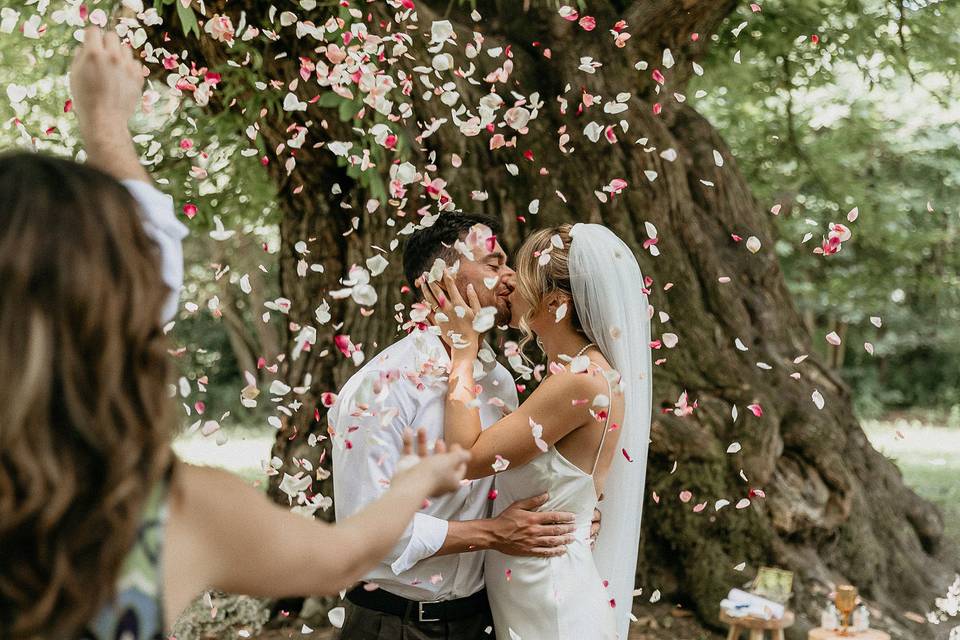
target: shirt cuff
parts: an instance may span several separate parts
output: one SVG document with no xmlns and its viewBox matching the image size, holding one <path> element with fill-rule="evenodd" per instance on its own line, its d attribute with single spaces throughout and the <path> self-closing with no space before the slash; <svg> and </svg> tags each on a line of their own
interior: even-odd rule
<svg viewBox="0 0 960 640">
<path fill-rule="evenodd" d="M 141 180 L 130 179 L 120 181 L 138 202 L 145 223 L 155 226 L 159 230 L 176 239 L 183 239 L 188 233 L 188 228 L 175 217 L 173 197 L 162 192 L 151 184 Z"/>
<path fill-rule="evenodd" d="M 408 543 L 399 556 L 390 566 L 394 574 L 398 575 L 410 569 L 420 561 L 434 555 L 442 547 L 447 535 L 448 527 L 448 521 L 417 512 L 414 517 Z"/>
</svg>

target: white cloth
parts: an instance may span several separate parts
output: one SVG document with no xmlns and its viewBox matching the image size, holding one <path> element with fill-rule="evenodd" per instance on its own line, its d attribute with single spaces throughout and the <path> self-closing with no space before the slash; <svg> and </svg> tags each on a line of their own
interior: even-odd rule
<svg viewBox="0 0 960 640">
<path fill-rule="evenodd" d="M 173 318 L 176 312 L 184 275 L 183 262 L 182 240 L 188 233 L 188 229 L 176 219 L 172 197 L 161 192 L 151 184 L 140 180 L 129 179 L 121 181 L 138 203 L 142 223 L 147 234 L 159 247 L 161 259 L 161 274 L 164 282 L 171 290 L 162 311 L 162 321 L 165 322 Z"/>
<path fill-rule="evenodd" d="M 343 520 L 381 496 L 394 472 L 401 453 L 403 428 L 425 428 L 429 442 L 442 437 L 449 358 L 440 339 L 431 333 L 416 331 L 388 347 L 365 365 L 348 380 L 328 414 L 333 443 L 334 489 L 337 520 Z M 391 553 L 364 578 L 397 595 L 419 601 L 448 600 L 472 595 L 483 587 L 483 551 L 432 557 L 445 542 L 448 522 L 489 518 L 493 478 L 487 477 L 470 483 L 456 492 L 435 499 L 417 515 Z M 482 427 L 487 428 L 503 416 L 502 411 L 488 400 L 497 398 L 509 413 L 518 406 L 517 392 L 511 374 L 502 366 L 494 361 L 484 365 L 484 374 L 476 380 L 482 386 L 480 415 Z"/>
<path fill-rule="evenodd" d="M 574 306 L 586 334 L 620 375 L 624 398 L 624 415 L 617 446 L 622 454 L 615 455 L 605 482 L 602 524 L 594 554 L 601 577 L 607 580 L 616 605 L 617 628 L 620 639 L 625 640 L 628 634 L 639 543 L 652 407 L 652 369 L 650 341 L 650 307 L 643 289 L 643 276 L 632 250 L 608 228 L 601 225 L 578 223 L 569 232 L 572 238 L 568 261 Z"/>
<path fill-rule="evenodd" d="M 564 555 L 550 558 L 508 556 L 494 551 L 486 551 L 485 576 L 497 640 L 615 640 L 617 623 L 612 591 L 604 585 L 590 547 L 590 528 L 597 497 L 593 476 L 567 460 L 554 446 L 524 465 L 511 467 L 497 475 L 497 494 L 493 513 L 500 513 L 516 500 L 546 491 L 550 497 L 541 510 L 574 512 L 577 527 Z M 604 435 L 609 424 L 603 424 Z"/>
</svg>

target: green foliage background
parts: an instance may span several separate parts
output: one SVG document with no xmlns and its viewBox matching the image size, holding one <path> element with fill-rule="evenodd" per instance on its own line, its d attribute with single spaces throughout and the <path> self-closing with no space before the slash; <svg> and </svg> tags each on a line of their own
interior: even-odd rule
<svg viewBox="0 0 960 640">
<path fill-rule="evenodd" d="M 960 211 L 960 108 L 957 100 L 960 46 L 960 3 L 919 0 L 771 0 L 758 4 L 759 12 L 743 3 L 714 38 L 703 74 L 690 86 L 689 99 L 718 127 L 733 149 L 761 207 L 782 206 L 776 221 L 779 237 L 774 247 L 790 286 L 821 350 L 832 351 L 823 337 L 832 330 L 844 335 L 843 358 L 830 354 L 852 386 L 862 416 L 915 407 L 951 411 L 960 423 L 960 259 L 955 251 Z M 172 334 L 182 376 L 189 382 L 190 393 L 182 397 L 187 412 L 200 399 L 214 418 L 229 410 L 240 423 L 260 420 L 263 415 L 240 408 L 241 362 L 223 319 L 211 310 L 226 296 L 235 331 L 255 335 L 266 311 L 238 290 L 242 273 L 262 273 L 262 298 L 270 302 L 279 296 L 275 255 L 279 243 L 274 189 L 259 161 L 264 151 L 240 153 L 257 145 L 241 134 L 262 109 L 281 109 L 283 87 L 251 92 L 258 64 L 249 67 L 216 69 L 223 77 L 220 90 L 225 100 L 240 99 L 243 106 L 212 117 L 190 101 L 134 119 L 134 129 L 153 137 L 139 139 L 144 159 L 180 208 L 189 201 L 199 207 L 187 245 L 188 279 L 182 302 L 196 304 L 196 311 L 182 310 Z M 14 82 L 36 93 L 17 108 L 0 90 L 0 145 L 29 146 L 75 157 L 80 149 L 73 116 L 62 111 L 68 94 L 65 76 L 75 42 L 72 28 L 45 20 L 48 30 L 42 39 L 28 39 L 16 32 L 0 35 L 0 89 Z M 829 222 L 843 222 L 855 206 L 860 214 L 841 253 L 827 257 L 813 255 Z M 213 240 L 214 214 L 238 234 L 227 241 Z M 0 0 L 0 8 L 22 11 L 21 23 L 36 10 L 19 2 Z M 266 323 L 280 336 L 284 319 L 273 311 Z M 180 27 L 199 34 L 202 30 L 184 13 Z M 207 169 L 206 179 L 190 177 L 191 166 Z M 164 93 L 164 82 L 156 73 L 151 87 Z M 873 357 L 862 346 L 867 340 L 876 346 Z M 90 2 L 91 7 L 111 8 L 113 2 Z M 873 315 L 882 318 L 881 329 L 868 322 Z M 808 243 L 799 242 L 807 231 L 814 235 Z M 206 375 L 205 392 L 195 383 Z"/>
</svg>

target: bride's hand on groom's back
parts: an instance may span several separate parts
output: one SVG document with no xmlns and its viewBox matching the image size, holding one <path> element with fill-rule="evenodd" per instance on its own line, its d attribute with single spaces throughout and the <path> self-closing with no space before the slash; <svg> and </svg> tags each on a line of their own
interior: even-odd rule
<svg viewBox="0 0 960 640">
<path fill-rule="evenodd" d="M 566 545 L 574 541 L 573 533 L 576 527 L 574 514 L 567 512 L 546 512 L 536 511 L 549 499 L 546 493 L 515 502 L 492 521 L 492 527 L 495 540 L 491 548 L 508 555 L 549 557 L 563 555 L 566 551 Z"/>
</svg>

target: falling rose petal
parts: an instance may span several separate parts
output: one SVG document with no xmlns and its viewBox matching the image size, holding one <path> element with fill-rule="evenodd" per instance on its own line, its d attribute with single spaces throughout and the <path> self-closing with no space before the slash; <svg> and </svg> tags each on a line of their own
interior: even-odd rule
<svg viewBox="0 0 960 640">
<path fill-rule="evenodd" d="M 323 392 L 321 395 L 321 401 L 324 407 L 330 408 L 334 405 L 337 399 L 337 394 L 330 392 Z"/>
<path fill-rule="evenodd" d="M 187 217 L 188 219 L 192 219 L 196 216 L 198 209 L 196 205 L 191 203 L 187 203 L 182 208 L 183 212 Z"/>
<path fill-rule="evenodd" d="M 582 355 L 573 359 L 570 364 L 570 371 L 573 373 L 582 373 L 586 371 L 590 365 L 591 362 L 588 356 Z"/>
<path fill-rule="evenodd" d="M 825 336 L 826 341 L 833 346 L 837 346 L 841 345 L 842 341 L 839 335 L 835 332 L 831 332 Z"/>
<path fill-rule="evenodd" d="M 679 339 L 677 335 L 673 333 L 666 333 L 662 335 L 662 343 L 666 348 L 671 349 L 675 347 L 678 343 Z"/>
<path fill-rule="evenodd" d="M 865 342 L 864 344 L 864 348 L 869 355 L 874 355 L 874 350 L 875 352 L 874 346 L 873 344 L 869 342 Z"/>
<path fill-rule="evenodd" d="M 781 211 L 782 205 L 778 203 L 771 207 L 770 212 L 774 215 L 779 215 L 780 211 Z"/>
<path fill-rule="evenodd" d="M 328 619 L 334 628 L 342 628 L 345 618 L 345 607 L 335 607 L 328 612 Z"/>
<path fill-rule="evenodd" d="M 562 303 L 557 309 L 555 313 L 555 322 L 560 322 L 565 316 L 566 318 L 568 308 L 566 303 Z"/>
<path fill-rule="evenodd" d="M 693 507 L 693 512 L 695 513 L 699 513 L 703 511 L 706 507 L 708 503 L 707 502 L 703 502 L 698 504 Z"/>
<path fill-rule="evenodd" d="M 740 442 L 733 442 L 727 447 L 726 453 L 730 454 L 734 454 L 739 452 L 742 448 Z"/>
<path fill-rule="evenodd" d="M 735 346 L 739 351 L 743 351 L 745 352 L 749 350 L 744 344 L 740 338 L 736 338 L 735 341 Z"/>
<path fill-rule="evenodd" d="M 749 499 L 745 498 L 743 498 L 735 505 L 736 509 L 743 509 L 747 507 L 751 504 Z"/>
<path fill-rule="evenodd" d="M 858 207 L 854 207 L 847 215 L 847 219 L 849 222 L 853 222 L 857 220 L 859 213 Z"/>
<path fill-rule="evenodd" d="M 621 453 L 625 459 L 629 462 L 633 463 L 633 460 L 630 455 L 625 448 L 621 448 Z"/>
<path fill-rule="evenodd" d="M 714 149 L 713 152 L 713 156 L 716 167 L 723 167 L 724 161 L 722 154 L 718 150 Z"/>
<path fill-rule="evenodd" d="M 499 455 L 495 455 L 495 462 L 491 465 L 494 471 L 498 473 L 504 471 L 509 467 L 510 461 L 507 459 Z"/>
<path fill-rule="evenodd" d="M 726 506 L 727 506 L 731 503 L 728 500 L 724 499 L 720 499 L 715 502 L 715 503 L 714 507 L 716 512 L 720 510 Z"/>
<path fill-rule="evenodd" d="M 593 31 L 596 27 L 596 20 L 591 16 L 583 16 L 579 21 L 579 25 L 586 31 Z"/>
<path fill-rule="evenodd" d="M 882 324 L 882 320 L 881 317 L 874 316 L 869 318 L 872 325 L 878 328 L 881 328 Z"/>
<path fill-rule="evenodd" d="M 686 503 L 690 502 L 693 497 L 693 493 L 687 490 L 683 490 L 679 495 L 681 502 Z"/>
<path fill-rule="evenodd" d="M 755 236 L 750 236 L 746 242 L 746 246 L 748 250 L 752 253 L 756 254 L 761 248 L 761 241 Z"/>
<path fill-rule="evenodd" d="M 814 390 L 811 397 L 813 402 L 819 410 L 824 409 L 825 401 L 823 396 L 819 390 Z"/>
<path fill-rule="evenodd" d="M 764 414 L 762 407 L 758 404 L 750 404 L 747 408 L 755 416 L 759 418 L 763 416 Z"/>
<path fill-rule="evenodd" d="M 732 422 L 736 422 L 738 418 L 738 407 L 734 404 L 731 410 Z"/>
</svg>

